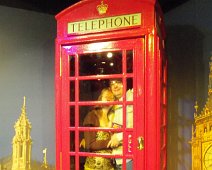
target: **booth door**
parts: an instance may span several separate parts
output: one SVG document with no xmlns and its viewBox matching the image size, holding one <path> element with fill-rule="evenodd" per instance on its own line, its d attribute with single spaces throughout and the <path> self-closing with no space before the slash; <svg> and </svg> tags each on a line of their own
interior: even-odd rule
<svg viewBox="0 0 212 170">
<path fill-rule="evenodd" d="M 144 56 L 144 38 L 128 39 L 124 40 L 103 42 L 75 45 L 65 45 L 61 47 L 61 66 L 62 88 L 62 94 L 61 99 L 62 103 L 61 120 L 61 145 L 62 143 L 61 169 L 66 170 L 77 170 L 92 166 L 96 168 L 108 170 L 111 165 L 122 163 L 122 169 L 127 169 L 142 170 L 144 163 L 143 138 L 144 134 Z M 105 143 L 115 134 L 119 137 L 119 144 L 111 149 L 105 148 Z M 99 96 L 103 88 L 111 91 L 114 96 L 108 99 L 104 100 Z M 122 96 L 118 96 L 115 91 L 116 86 L 122 87 Z M 107 117 L 101 117 L 103 110 L 107 110 Z M 129 164 L 133 164 L 131 168 L 128 167 Z"/>
</svg>

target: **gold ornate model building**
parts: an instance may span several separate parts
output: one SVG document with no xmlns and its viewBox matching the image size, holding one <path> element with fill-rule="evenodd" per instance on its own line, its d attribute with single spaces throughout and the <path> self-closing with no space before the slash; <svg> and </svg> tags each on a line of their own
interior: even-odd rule
<svg viewBox="0 0 212 170">
<path fill-rule="evenodd" d="M 12 146 L 13 150 L 12 161 L 12 170 L 31 170 L 31 150 L 32 140 L 30 134 L 31 128 L 31 124 L 28 119 L 26 115 L 26 109 L 25 100 L 25 96 L 21 114 L 20 117 L 15 124 L 14 129 L 15 127 L 15 136 L 13 137 Z"/>
<path fill-rule="evenodd" d="M 47 149 L 46 147 L 43 151 L 44 156 L 43 160 L 43 163 L 35 160 L 31 160 L 31 154 L 32 140 L 30 134 L 31 128 L 32 128 L 31 124 L 28 119 L 26 113 L 26 109 L 25 96 L 24 99 L 23 105 L 21 110 L 21 114 L 14 126 L 15 132 L 15 134 L 12 141 L 12 156 L 8 156 L 0 159 L 0 170 L 55 170 L 55 166 L 51 165 L 48 165 L 47 160 Z"/>
<path fill-rule="evenodd" d="M 212 62 L 211 60 L 210 65 L 209 83 L 208 90 L 208 97 L 205 105 L 202 111 L 198 113 L 198 106 L 196 101 L 195 109 L 194 118 L 194 123 L 192 127 L 192 138 L 191 142 L 192 148 L 192 170 L 212 170 Z"/>
</svg>

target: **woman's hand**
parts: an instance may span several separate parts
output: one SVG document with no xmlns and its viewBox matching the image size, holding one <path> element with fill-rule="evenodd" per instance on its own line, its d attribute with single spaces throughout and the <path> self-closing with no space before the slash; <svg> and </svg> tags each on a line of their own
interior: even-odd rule
<svg viewBox="0 0 212 170">
<path fill-rule="evenodd" d="M 115 148 L 119 146 L 120 144 L 120 142 L 116 134 L 116 133 L 112 135 L 111 138 L 111 139 L 108 143 L 107 148 L 111 147 L 109 148 Z"/>
</svg>

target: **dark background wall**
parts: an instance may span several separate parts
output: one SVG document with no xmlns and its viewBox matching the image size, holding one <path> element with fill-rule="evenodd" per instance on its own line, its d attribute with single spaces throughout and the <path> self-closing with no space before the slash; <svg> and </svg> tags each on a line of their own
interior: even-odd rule
<svg viewBox="0 0 212 170">
<path fill-rule="evenodd" d="M 209 70 L 209 62 L 212 55 L 212 50 L 211 46 L 212 38 L 212 25 L 211 21 L 212 15 L 210 11 L 212 5 L 212 1 L 208 0 L 190 0 L 188 2 L 165 14 L 165 18 L 167 34 L 167 39 L 166 43 L 167 51 L 167 55 L 169 60 L 168 79 L 169 105 L 168 128 L 168 170 L 187 170 L 191 169 L 191 146 L 189 142 L 191 139 L 191 130 L 193 119 L 195 101 L 197 101 L 199 105 L 199 111 L 203 107 L 207 98 L 207 94 Z"/>
<path fill-rule="evenodd" d="M 27 115 L 32 125 L 31 137 L 33 141 L 32 148 L 32 159 L 38 160 L 42 162 L 43 158 L 42 150 L 47 147 L 47 155 L 49 163 L 55 163 L 55 127 L 54 96 L 54 41 L 56 34 L 56 24 L 54 16 L 39 13 L 0 6 L 0 158 L 12 154 L 11 142 L 15 132 L 13 127 L 20 115 L 23 102 L 23 97 L 26 96 Z"/>
</svg>

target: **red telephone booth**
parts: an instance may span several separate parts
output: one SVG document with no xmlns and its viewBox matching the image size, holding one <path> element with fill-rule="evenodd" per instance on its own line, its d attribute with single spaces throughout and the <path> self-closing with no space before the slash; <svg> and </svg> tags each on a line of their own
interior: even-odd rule
<svg viewBox="0 0 212 170">
<path fill-rule="evenodd" d="M 167 126 L 167 94 L 166 90 L 167 84 L 167 63 L 164 51 L 164 24 L 161 10 L 156 0 L 84 0 L 66 9 L 57 15 L 56 62 L 56 162 L 57 170 L 79 170 L 84 169 L 86 162 L 90 157 L 90 164 L 96 168 L 108 170 L 113 168 L 105 168 L 104 164 L 101 160 L 109 160 L 112 166 L 119 161 L 123 170 L 127 169 L 142 170 L 162 170 L 166 169 L 166 153 L 167 144 L 166 140 Z M 113 93 L 116 98 L 107 101 L 98 99 L 102 89 L 107 88 L 112 91 L 112 86 L 120 84 L 122 88 L 122 93 L 120 98 Z M 111 140 L 113 135 L 121 135 L 119 142 L 116 146 L 107 145 L 104 149 L 111 152 L 101 152 L 103 144 L 97 145 L 104 138 L 99 139 L 100 134 L 108 134 L 107 138 L 103 142 Z M 110 108 L 104 123 L 102 117 L 98 115 L 90 118 L 91 125 L 85 125 L 88 115 L 94 109 L 99 109 L 103 112 L 103 108 Z M 121 148 L 121 152 L 112 152 L 119 147 Z M 87 140 L 90 136 L 95 137 L 92 141 Z M 117 127 L 112 126 L 116 124 L 115 120 L 119 122 Z M 92 143 L 94 150 L 88 143 L 88 141 Z M 118 108 L 122 108 L 120 112 L 116 112 Z M 113 115 L 113 118 L 109 119 L 109 114 Z M 130 161 L 132 167 L 127 167 Z"/>
</svg>

